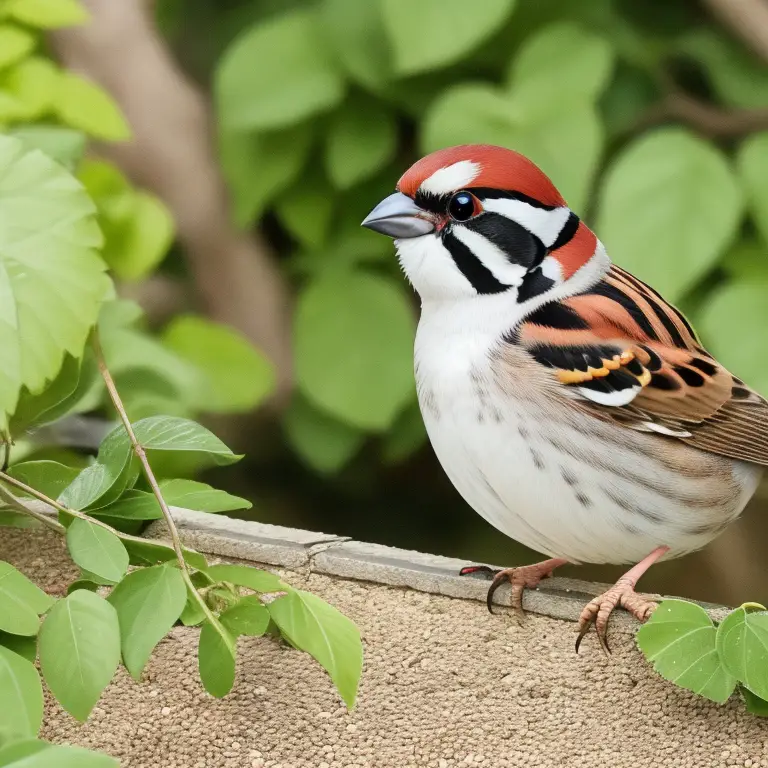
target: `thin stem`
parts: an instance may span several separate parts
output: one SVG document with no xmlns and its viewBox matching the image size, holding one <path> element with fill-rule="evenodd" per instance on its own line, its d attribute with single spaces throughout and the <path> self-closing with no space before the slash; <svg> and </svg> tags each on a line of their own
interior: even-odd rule
<svg viewBox="0 0 768 768">
<path fill-rule="evenodd" d="M 6 471 L 10 463 L 10 459 L 11 445 L 12 445 L 10 436 L 7 433 L 0 435 L 2 439 L 4 447 L 3 454 L 2 471 Z"/>
<path fill-rule="evenodd" d="M 66 528 L 57 521 L 42 513 L 28 507 L 19 499 L 12 494 L 0 484 L 0 496 L 8 505 L 21 513 L 31 517 L 37 520 L 47 527 L 61 534 L 66 533 Z M 13 479 L 3 473 L 0 473 L 0 479 L 4 480 Z"/>
<path fill-rule="evenodd" d="M 140 462 L 145 476 L 159 505 L 170 534 L 172 545 L 175 552 L 181 572 L 188 590 L 195 598 L 209 622 L 226 638 L 224 630 L 202 596 L 192 582 L 188 566 L 184 557 L 184 549 L 174 520 L 147 457 L 146 452 L 135 433 L 104 357 L 97 330 L 95 328 L 91 338 L 100 372 L 113 405 L 128 435 L 134 451 Z"/>
</svg>

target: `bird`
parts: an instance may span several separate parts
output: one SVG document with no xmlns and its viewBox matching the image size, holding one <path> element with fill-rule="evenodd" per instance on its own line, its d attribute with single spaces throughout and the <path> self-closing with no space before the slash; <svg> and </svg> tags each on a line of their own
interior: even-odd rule
<svg viewBox="0 0 768 768">
<path fill-rule="evenodd" d="M 401 267 L 422 303 L 414 344 L 414 370 L 419 405 L 431 445 L 445 473 L 468 504 L 499 531 L 548 557 L 543 562 L 491 571 L 488 605 L 500 584 L 510 582 L 513 607 L 522 615 L 522 594 L 565 564 L 602 563 L 633 565 L 612 587 L 589 602 L 579 616 L 576 649 L 592 625 L 606 653 L 608 620 L 617 605 L 645 622 L 658 603 L 635 590 L 638 579 L 657 561 L 679 557 L 704 547 L 738 517 L 757 487 L 768 460 L 768 402 L 707 353 L 687 319 L 658 292 L 611 261 L 603 244 L 567 203 L 548 176 L 526 156 L 506 147 L 477 144 L 442 148 L 418 160 L 400 178 L 395 192 L 377 204 L 361 225 L 392 238 Z M 648 231 L 647 247 L 652 250 L 656 233 Z M 463 575 L 490 568 L 471 565 Z"/>
</svg>

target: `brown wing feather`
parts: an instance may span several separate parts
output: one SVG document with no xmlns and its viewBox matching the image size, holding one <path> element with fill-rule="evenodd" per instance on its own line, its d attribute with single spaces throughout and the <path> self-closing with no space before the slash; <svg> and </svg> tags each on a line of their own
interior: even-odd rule
<svg viewBox="0 0 768 768">
<path fill-rule="evenodd" d="M 553 369 L 559 381 L 582 395 L 577 404 L 597 416 L 629 428 L 659 432 L 709 452 L 768 466 L 768 402 L 733 376 L 701 347 L 692 328 L 681 314 L 645 284 L 615 266 L 602 281 L 588 292 L 539 309 L 518 330 L 517 341 L 541 363 Z"/>
</svg>

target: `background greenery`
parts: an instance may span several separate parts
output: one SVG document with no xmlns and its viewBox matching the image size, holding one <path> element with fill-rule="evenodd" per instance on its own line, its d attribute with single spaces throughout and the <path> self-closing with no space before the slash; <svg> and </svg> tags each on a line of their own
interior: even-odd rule
<svg viewBox="0 0 768 768">
<path fill-rule="evenodd" d="M 447 482 L 428 447 L 415 400 L 411 354 L 418 304 L 396 266 L 391 241 L 359 228 L 359 223 L 416 158 L 436 148 L 464 142 L 493 142 L 525 152 L 551 176 L 576 212 L 595 228 L 615 261 L 647 280 L 688 314 L 713 352 L 738 375 L 768 396 L 768 301 L 768 118 L 768 68 L 693 0 L 485 0 L 470 7 L 456 0 L 157 0 L 155 21 L 186 74 L 211 94 L 221 162 L 237 227 L 264 237 L 295 300 L 292 310 L 293 391 L 289 400 L 269 401 L 277 378 L 265 354 L 252 346 L 245 333 L 192 312 L 200 288 L 176 238 L 174 221 L 164 201 L 132 184 L 115 164 L 84 152 L 87 138 L 120 143 L 132 130 L 109 95 L 51 62 L 22 2 L 0 1 L 0 124 L 74 168 L 96 202 L 106 241 L 104 252 L 123 301 L 110 304 L 99 322 L 106 354 L 133 419 L 155 415 L 202 416 L 225 429 L 228 443 L 249 457 L 213 481 L 254 502 L 254 518 L 503 564 L 533 558 L 472 515 Z M 660 567 L 647 587 L 737 603 L 766 596 L 757 557 L 743 549 L 744 576 L 722 583 L 712 554 Z M 84 451 L 52 446 L 38 432 L 14 448 L 14 461 L 52 457 L 82 467 Z M 106 398 L 96 383 L 80 399 L 77 411 L 97 416 Z M 742 525 L 740 538 L 757 541 L 766 530 L 758 506 Z M 70 16 L 50 26 L 78 21 L 79 6 L 54 0 L 36 0 L 69 9 Z M 161 312 L 148 299 L 150 287 L 168 287 Z M 579 571 L 609 578 L 614 571 Z"/>
</svg>

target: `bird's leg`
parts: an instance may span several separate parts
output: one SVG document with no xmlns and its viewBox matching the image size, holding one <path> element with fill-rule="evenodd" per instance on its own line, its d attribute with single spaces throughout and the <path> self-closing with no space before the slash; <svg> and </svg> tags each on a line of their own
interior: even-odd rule
<svg viewBox="0 0 768 768">
<path fill-rule="evenodd" d="M 495 592 L 506 580 L 511 584 L 511 600 L 512 606 L 519 618 L 523 617 L 522 599 L 524 588 L 532 589 L 536 587 L 542 579 L 550 577 L 556 568 L 566 564 L 567 560 L 560 558 L 553 558 L 538 563 L 498 570 L 491 569 L 487 566 L 470 566 L 461 569 L 460 575 L 471 575 L 475 573 L 487 573 L 493 575 L 493 580 L 488 591 L 486 600 L 489 612 L 493 613 L 492 606 L 492 599 Z"/>
<path fill-rule="evenodd" d="M 610 615 L 617 605 L 625 609 L 643 623 L 657 607 L 657 603 L 635 592 L 634 587 L 642 575 L 660 558 L 669 551 L 669 546 L 659 546 L 619 579 L 615 585 L 589 602 L 581 612 L 578 623 L 579 631 L 576 642 L 576 651 L 578 652 L 581 642 L 592 624 L 595 624 L 596 633 L 601 646 L 606 653 L 610 653 L 606 638 L 607 626 Z"/>
</svg>

